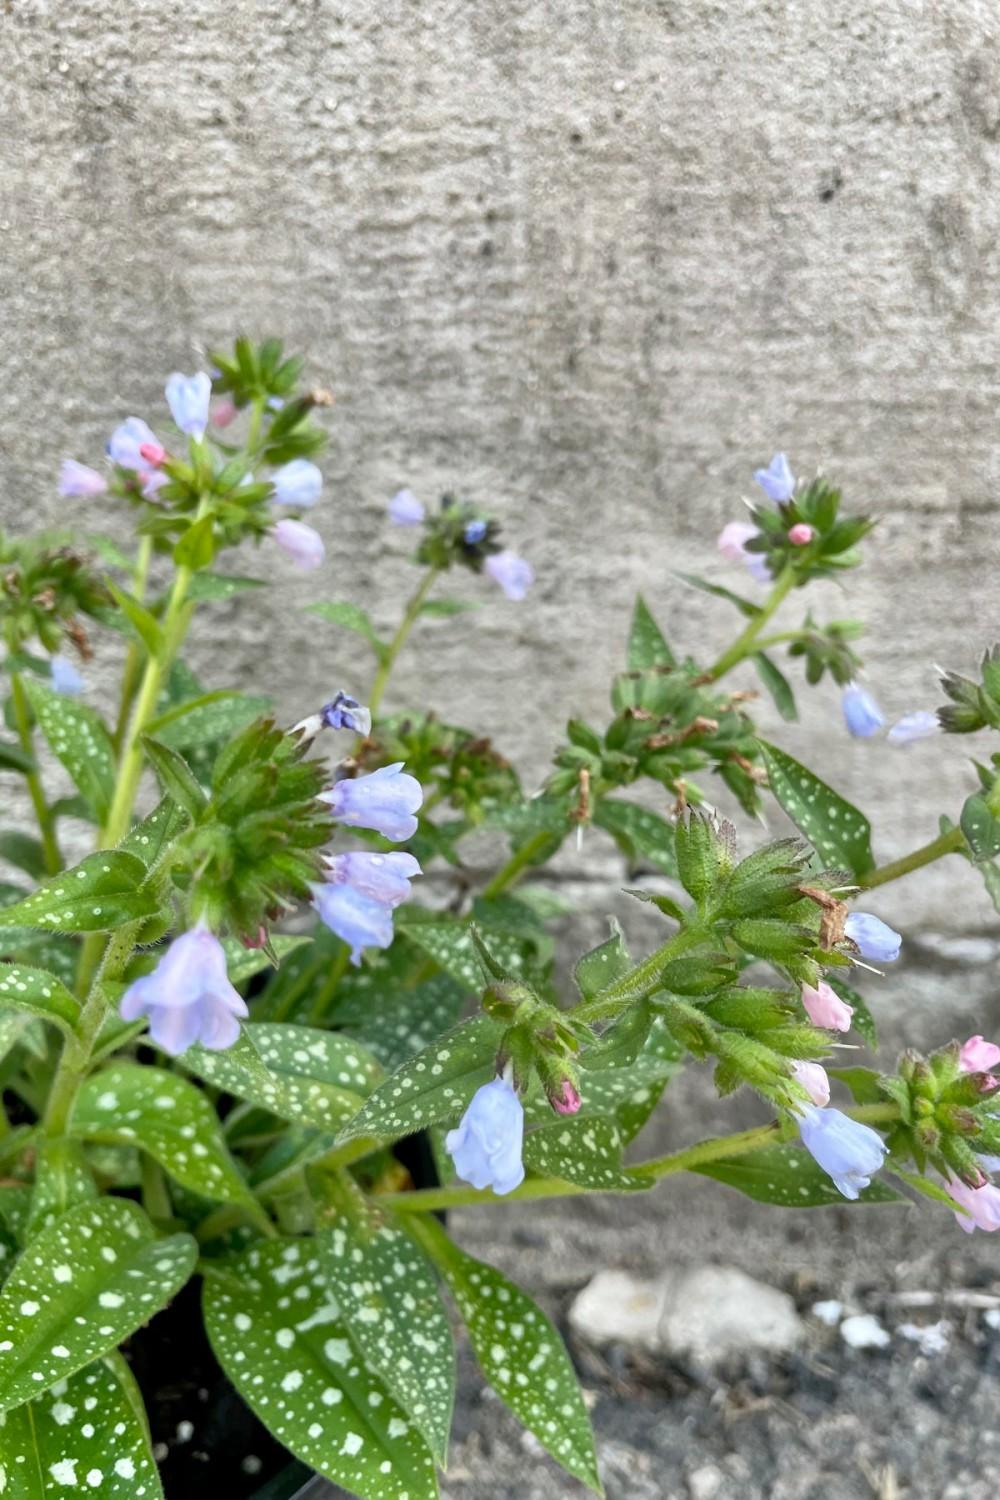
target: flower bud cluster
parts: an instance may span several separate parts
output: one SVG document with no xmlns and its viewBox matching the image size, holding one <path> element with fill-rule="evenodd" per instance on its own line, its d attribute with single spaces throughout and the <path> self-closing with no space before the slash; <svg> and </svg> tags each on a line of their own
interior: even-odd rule
<svg viewBox="0 0 1000 1500">
<path fill-rule="evenodd" d="M 418 563 L 442 571 L 456 565 L 464 566 L 476 573 L 484 572 L 494 580 L 510 600 L 521 601 L 534 581 L 534 571 L 529 563 L 501 545 L 499 523 L 449 494 L 443 495 L 437 510 L 428 510 L 409 488 L 398 490 L 389 502 L 388 513 L 392 523 L 402 528 L 422 527 L 423 531 L 416 555 Z"/>
<path fill-rule="evenodd" d="M 8 651 L 13 655 L 24 652 L 35 642 L 60 662 L 68 644 L 86 661 L 92 653 L 82 617 L 98 617 L 111 603 L 109 592 L 86 558 L 56 535 L 44 533 L 15 540 L 0 533 L 0 631 Z"/>
</svg>

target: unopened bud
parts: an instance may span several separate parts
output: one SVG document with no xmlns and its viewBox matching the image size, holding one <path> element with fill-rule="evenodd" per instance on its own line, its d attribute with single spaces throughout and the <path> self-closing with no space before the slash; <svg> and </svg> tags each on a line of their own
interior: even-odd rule
<svg viewBox="0 0 1000 1500">
<path fill-rule="evenodd" d="M 220 429 L 228 428 L 237 416 L 237 408 L 234 401 L 228 395 L 215 402 L 210 409 L 209 418 L 212 425 Z"/>
<path fill-rule="evenodd" d="M 797 523 L 790 528 L 787 534 L 789 542 L 797 546 L 806 546 L 812 541 L 815 534 L 812 527 L 804 523 Z"/>
<path fill-rule="evenodd" d="M 549 1101 L 553 1109 L 558 1113 L 564 1115 L 574 1115 L 579 1111 L 582 1101 L 579 1093 L 573 1084 L 568 1078 L 564 1078 L 558 1088 L 549 1094 Z"/>
<path fill-rule="evenodd" d="M 167 457 L 167 451 L 162 445 L 156 442 L 144 442 L 139 445 L 139 453 L 146 463 L 155 468 L 161 467 Z"/>
</svg>

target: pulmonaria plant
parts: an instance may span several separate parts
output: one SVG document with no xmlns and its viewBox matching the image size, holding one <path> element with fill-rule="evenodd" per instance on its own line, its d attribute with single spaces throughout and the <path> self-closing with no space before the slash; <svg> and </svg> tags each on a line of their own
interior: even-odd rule
<svg viewBox="0 0 1000 1500">
<path fill-rule="evenodd" d="M 752 515 L 722 532 L 723 564 L 743 568 L 757 599 L 692 574 L 680 580 L 736 607 L 741 626 L 715 661 L 676 651 L 640 598 L 605 722 L 567 724 L 543 788 L 525 788 L 502 747 L 420 703 L 383 708 L 396 662 L 414 628 L 444 629 L 476 602 L 435 593 L 445 574 L 486 574 L 492 608 L 531 609 L 532 567 L 502 540 L 498 504 L 450 495 L 432 507 L 404 487 L 387 502 L 386 545 L 410 541 L 417 581 L 391 632 L 352 599 L 309 606 L 324 624 L 356 632 L 373 654 L 371 682 L 344 682 L 334 636 L 317 638 L 331 685 L 318 702 L 294 702 L 286 729 L 263 692 L 201 685 L 184 654 L 194 623 L 221 601 L 254 599 L 266 580 L 218 565 L 236 547 L 324 575 L 323 411 L 333 402 L 274 341 L 239 341 L 204 370 L 168 376 L 164 410 L 113 425 L 104 463 L 67 456 L 52 483 L 74 510 L 74 536 L 0 537 L 0 619 L 8 687 L 0 762 L 19 822 L 0 843 L 11 877 L 0 889 L 0 1493 L 26 1494 L 23 1475 L 104 1494 L 163 1495 L 138 1390 L 126 1359 L 151 1319 L 197 1274 L 208 1338 L 232 1386 L 290 1452 L 364 1500 L 433 1500 L 447 1448 L 455 1381 L 454 1337 L 441 1292 L 455 1301 L 484 1376 L 565 1470 L 600 1489 L 586 1408 L 559 1332 L 524 1291 L 453 1244 L 436 1214 L 452 1205 L 643 1189 L 686 1169 L 783 1207 L 896 1204 L 915 1191 L 925 1212 L 952 1211 L 964 1231 L 1000 1228 L 1000 1046 L 979 1032 L 924 1056 L 907 1050 L 893 1071 L 840 1063 L 842 1044 L 876 1046 L 875 1023 L 857 983 L 906 948 L 877 912 L 879 887 L 949 854 L 969 860 L 1000 900 L 1000 752 L 974 763 L 977 783 L 957 819 L 903 858 L 878 866 L 867 817 L 757 727 L 749 668 L 786 720 L 798 714 L 797 692 L 776 657 L 840 688 L 846 729 L 877 756 L 886 719 L 861 675 L 857 621 L 774 618 L 812 580 L 846 575 L 870 526 L 825 478 L 802 481 L 782 453 L 757 471 Z M 583 834 L 612 840 L 669 928 L 655 951 L 634 960 L 618 927 L 564 979 L 555 973 L 545 894 L 517 884 Z M 719 1096 L 752 1089 L 764 1116 L 756 1128 L 649 1159 L 634 1139 L 686 1064 L 711 1066 Z M 945 672 L 943 709 L 901 703 L 888 743 L 1000 729 L 1000 652 L 989 651 L 977 681 Z M 118 699 L 101 712 L 85 664 L 125 640 Z M 761 843 L 749 835 L 775 801 L 802 836 Z M 412 1176 L 407 1137 L 433 1143 L 438 1175 Z M 483 831 L 502 849 L 496 868 L 481 870 Z M 134 558 L 119 550 L 123 517 L 138 534 Z"/>
</svg>

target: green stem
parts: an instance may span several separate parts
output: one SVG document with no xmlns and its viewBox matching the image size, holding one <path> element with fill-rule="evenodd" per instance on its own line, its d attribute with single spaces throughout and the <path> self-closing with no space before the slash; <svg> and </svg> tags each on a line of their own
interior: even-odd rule
<svg viewBox="0 0 1000 1500">
<path fill-rule="evenodd" d="M 136 688 L 143 648 L 138 640 L 133 640 L 129 646 L 123 672 L 119 712 L 112 739 L 117 753 L 120 748 L 127 726 Z M 132 593 L 139 603 L 144 601 L 153 549 L 153 539 L 149 536 L 143 536 L 140 541 L 132 577 Z"/>
<path fill-rule="evenodd" d="M 331 1001 L 340 982 L 347 970 L 350 957 L 350 951 L 346 943 L 333 960 L 328 975 L 316 992 L 309 1012 L 307 1024 L 314 1026 L 321 1024 Z"/>
<path fill-rule="evenodd" d="M 496 873 L 482 891 L 482 896 L 487 899 L 497 896 L 514 883 L 527 868 L 533 864 L 552 838 L 551 833 L 541 829 L 524 842 L 505 865 Z"/>
<path fill-rule="evenodd" d="M 96 1040 L 107 1009 L 103 986 L 104 982 L 119 977 L 124 970 L 134 949 L 136 935 L 141 924 L 133 922 L 125 925 L 109 937 L 99 969 L 90 982 L 86 999 L 73 1033 L 67 1037 L 53 1080 L 44 1121 L 45 1134 L 50 1138 L 64 1134 L 77 1092 L 88 1072 Z"/>
<path fill-rule="evenodd" d="M 575 1022 L 589 1023 L 608 1019 L 655 992 L 661 985 L 663 972 L 668 963 L 689 948 L 703 942 L 704 934 L 694 927 L 681 930 L 620 979 L 609 985 L 590 1000 L 582 1002 L 568 1012 Z"/>
<path fill-rule="evenodd" d="M 858 877 L 858 885 L 864 889 L 871 889 L 891 882 L 927 865 L 948 854 L 958 852 L 964 844 L 964 836 L 960 828 L 956 827 L 895 861 L 872 870 Z"/>
<path fill-rule="evenodd" d="M 46 874 L 54 875 L 63 867 L 56 837 L 54 819 L 46 798 L 40 775 L 36 769 L 26 774 L 26 781 L 41 838 Z M 22 749 L 34 760 L 34 750 L 30 707 L 20 673 L 11 671 L 12 705 L 18 736 Z"/>
<path fill-rule="evenodd" d="M 431 566 L 409 600 L 399 625 L 381 660 L 368 697 L 368 707 L 374 720 L 378 711 L 395 662 L 419 615 L 422 607 L 440 573 L 440 569 Z"/>
<path fill-rule="evenodd" d="M 701 680 L 711 682 L 718 680 L 758 648 L 758 638 L 765 624 L 771 619 L 795 584 L 796 576 L 792 567 L 786 567 L 779 576 L 759 612 L 748 623 L 746 627 L 733 643 L 703 675 Z"/>
</svg>

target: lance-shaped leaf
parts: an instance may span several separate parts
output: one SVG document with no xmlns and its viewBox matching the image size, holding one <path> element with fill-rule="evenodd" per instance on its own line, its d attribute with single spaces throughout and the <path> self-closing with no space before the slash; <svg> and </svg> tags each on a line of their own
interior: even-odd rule
<svg viewBox="0 0 1000 1500">
<path fill-rule="evenodd" d="M 433 917 L 427 920 L 416 908 L 405 908 L 398 913 L 396 920 L 397 928 L 422 949 L 445 971 L 473 992 L 480 992 L 486 982 L 482 963 L 469 924 L 454 918 Z M 489 950 L 497 965 L 505 974 L 518 976 L 527 974 L 534 945 L 531 941 L 510 932 L 492 929 L 486 934 Z"/>
<path fill-rule="evenodd" d="M 0 857 L 23 870 L 34 879 L 42 879 L 46 872 L 45 853 L 40 840 L 18 830 L 8 830 L 0 834 Z"/>
<path fill-rule="evenodd" d="M 160 743 L 180 752 L 196 749 L 230 737 L 255 719 L 268 712 L 272 706 L 271 698 L 261 696 L 252 696 L 232 691 L 220 690 L 205 694 L 172 707 L 149 724 L 148 733 Z"/>
<path fill-rule="evenodd" d="M 364 1006 L 338 1003 L 336 1018 L 364 1043 L 387 1069 L 394 1069 L 426 1047 L 455 1025 L 466 996 L 466 990 L 449 975 L 441 973 L 411 989 L 390 990 L 381 994 L 375 1006 L 370 1001 Z"/>
<path fill-rule="evenodd" d="M 773 745 L 760 741 L 770 787 L 780 805 L 813 846 L 823 862 L 829 866 L 845 868 L 860 876 L 873 867 L 870 824 L 861 812 L 808 769 Z"/>
<path fill-rule="evenodd" d="M 188 591 L 189 599 L 207 602 L 225 601 L 242 592 L 267 586 L 266 581 L 248 576 L 215 574 L 207 571 L 201 571 L 191 581 Z"/>
<path fill-rule="evenodd" d="M 802 1146 L 791 1144 L 766 1146 L 760 1150 L 727 1160 L 707 1163 L 692 1169 L 736 1189 L 755 1201 L 793 1208 L 846 1205 L 849 1201 L 840 1194 L 829 1177 Z M 860 1193 L 860 1204 L 906 1202 L 905 1198 L 877 1177 Z"/>
<path fill-rule="evenodd" d="M 594 814 L 594 823 L 609 832 L 629 860 L 645 859 L 664 873 L 676 878 L 678 872 L 675 848 L 675 832 L 673 826 L 657 813 L 622 799 L 607 797 L 600 799 Z"/>
<path fill-rule="evenodd" d="M 70 1121 L 70 1131 L 78 1137 L 113 1144 L 135 1145 L 147 1151 L 183 1186 L 219 1202 L 247 1202 L 253 1198 L 225 1145 L 217 1117 L 204 1093 L 182 1077 L 162 1069 L 117 1062 L 87 1079 L 76 1098 Z"/>
<path fill-rule="evenodd" d="M 147 874 L 145 866 L 132 854 L 115 850 L 97 852 L 88 856 L 77 866 L 47 881 L 32 894 L 13 905 L 0 908 L 0 927 L 30 927 L 65 932 L 106 932 L 157 912 L 157 902 L 151 891 L 142 888 Z"/>
<path fill-rule="evenodd" d="M 190 1048 L 181 1059 L 183 1066 L 217 1087 L 285 1119 L 336 1131 L 358 1111 L 361 1101 L 381 1074 L 381 1068 L 362 1046 L 346 1036 L 305 1027 L 268 1023 L 245 1026 L 236 1046 L 222 1051 L 211 1051 L 199 1046 Z"/>
<path fill-rule="evenodd" d="M 779 713 L 784 720 L 791 722 L 797 720 L 798 715 L 794 692 L 786 677 L 765 652 L 756 652 L 752 658 L 758 674 L 771 696 Z"/>
<path fill-rule="evenodd" d="M 190 822 L 190 816 L 169 797 L 164 797 L 148 815 L 133 827 L 118 845 L 118 849 L 129 853 L 140 859 L 147 869 L 153 868 L 176 837 L 186 829 Z"/>
<path fill-rule="evenodd" d="M 623 1137 L 614 1118 L 579 1116 L 558 1119 L 531 1131 L 525 1137 L 523 1155 L 525 1167 L 540 1176 L 559 1178 L 586 1188 L 602 1191 L 631 1191 L 651 1186 L 653 1181 L 632 1175 L 622 1165 Z"/>
<path fill-rule="evenodd" d="M 80 1010 L 79 1003 L 62 982 L 47 971 L 20 964 L 4 964 L 0 965 L 0 1008 L 24 1011 L 51 1021 L 66 1033 L 72 1031 L 79 1017 Z"/>
<path fill-rule="evenodd" d="M 513 1412 L 563 1467 L 599 1493 L 601 1488 L 590 1424 L 574 1369 L 559 1334 L 543 1311 L 519 1288 L 496 1269 L 462 1252 L 435 1222 L 422 1215 L 413 1215 L 412 1232 L 432 1257 L 445 1280 L 466 1323 L 475 1355 L 488 1381 Z"/>
<path fill-rule="evenodd" d="M 367 612 L 351 602 L 339 601 L 327 603 L 316 603 L 306 607 L 308 611 L 330 622 L 351 630 L 364 638 L 371 647 L 380 663 L 385 657 L 387 646 L 379 637 Z"/>
<path fill-rule="evenodd" d="M 142 736 L 142 743 L 164 792 L 169 797 L 193 819 L 199 818 L 207 803 L 207 798 L 191 768 L 179 753 L 149 736 Z"/>
<path fill-rule="evenodd" d="M 19 1405 L 109 1351 L 168 1302 L 191 1275 L 198 1251 L 194 1239 L 183 1233 L 160 1239 L 142 1210 L 131 1201 L 108 1197 L 74 1208 L 41 1232 L 20 1256 L 0 1296 L 0 1410 Z"/>
<path fill-rule="evenodd" d="M 583 999 L 589 1000 L 627 973 L 632 965 L 620 925 L 613 919 L 611 923 L 611 936 L 604 942 L 584 955 L 577 963 L 574 970 L 574 978 Z"/>
<path fill-rule="evenodd" d="M 32 1401 L 7 1414 L 0 1440 L 0 1492 L 6 1500 L 53 1500 L 79 1491 L 96 1500 L 164 1500 L 156 1464 L 152 1455 L 142 1398 L 124 1358 L 114 1353 L 92 1363 Z"/>
<path fill-rule="evenodd" d="M 226 958 L 227 972 L 231 983 L 239 985 L 255 975 L 273 967 L 273 961 L 268 952 L 260 949 L 248 949 L 236 939 L 223 939 L 223 946 Z M 310 942 L 309 936 L 276 934 L 271 936 L 269 946 L 279 963 L 290 954 Z"/>
<path fill-rule="evenodd" d="M 361 1226 L 346 1215 L 317 1237 L 321 1263 L 350 1336 L 366 1365 L 381 1378 L 396 1401 L 419 1428 L 440 1465 L 445 1463 L 454 1396 L 455 1358 L 450 1325 L 439 1295 L 437 1278 L 425 1255 L 406 1234 L 390 1224 Z"/>
<path fill-rule="evenodd" d="M 494 1076 L 496 1051 L 504 1028 L 483 1014 L 459 1025 L 398 1069 L 378 1087 L 341 1133 L 341 1141 L 364 1137 L 395 1139 L 410 1134 L 440 1120 L 457 1120 L 478 1088 Z"/>
<path fill-rule="evenodd" d="M 641 594 L 636 597 L 630 628 L 627 650 L 627 666 L 629 670 L 641 670 L 659 666 L 676 666 L 676 658 Z"/>
<path fill-rule="evenodd" d="M 359 1356 L 311 1246 L 297 1241 L 273 1241 L 258 1245 L 227 1261 L 225 1271 L 207 1276 L 203 1296 L 204 1321 L 215 1353 L 231 1382 L 275 1437 L 306 1463 L 365 1500 L 437 1500 L 433 1459 L 417 1428 Z"/>
<path fill-rule="evenodd" d="M 25 686 L 40 728 L 53 752 L 66 768 L 74 783 L 100 822 L 107 816 L 114 790 L 116 775 L 114 755 L 109 734 L 99 714 L 87 705 L 71 697 L 57 693 L 37 679 L 25 679 Z"/>
</svg>

